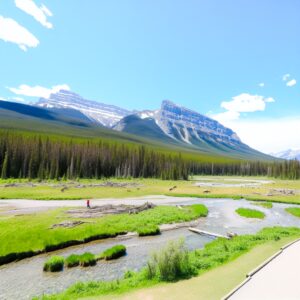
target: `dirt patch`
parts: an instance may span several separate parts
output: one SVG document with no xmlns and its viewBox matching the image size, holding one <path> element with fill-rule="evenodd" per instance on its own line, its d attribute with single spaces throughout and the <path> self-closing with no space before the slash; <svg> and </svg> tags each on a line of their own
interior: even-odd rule
<svg viewBox="0 0 300 300">
<path fill-rule="evenodd" d="M 61 228 L 72 228 L 80 225 L 85 223 L 87 222 L 79 221 L 63 221 L 63 222 L 56 224 L 52 225 L 50 228 L 50 229 Z"/>
<path fill-rule="evenodd" d="M 286 196 L 299 194 L 299 190 L 289 189 L 271 189 L 267 195 L 267 196 L 284 195 Z"/>
<path fill-rule="evenodd" d="M 153 203 L 147 202 L 142 205 L 138 206 L 134 205 L 126 205 L 122 204 L 118 205 L 107 204 L 107 205 L 96 206 L 89 208 L 81 208 L 69 210 L 67 212 L 71 217 L 78 218 L 97 218 L 102 217 L 106 215 L 122 214 L 125 213 L 134 214 L 150 209 L 154 208 L 155 206 Z"/>
</svg>

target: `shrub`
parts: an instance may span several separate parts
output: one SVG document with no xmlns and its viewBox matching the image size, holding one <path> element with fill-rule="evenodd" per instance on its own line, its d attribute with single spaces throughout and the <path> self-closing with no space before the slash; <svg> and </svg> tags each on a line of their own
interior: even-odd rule
<svg viewBox="0 0 300 300">
<path fill-rule="evenodd" d="M 69 256 L 68 256 L 65 261 L 65 266 L 69 268 L 78 266 L 80 263 L 80 255 L 73 254 Z"/>
<path fill-rule="evenodd" d="M 123 245 L 117 245 L 112 247 L 108 249 L 107 249 L 98 256 L 98 259 L 102 259 L 109 260 L 116 259 L 122 256 L 126 255 L 126 247 Z"/>
<path fill-rule="evenodd" d="M 236 209 L 236 211 L 239 215 L 248 218 L 254 218 L 263 219 L 265 216 L 266 215 L 262 212 L 258 210 L 245 208 L 240 208 Z"/>
<path fill-rule="evenodd" d="M 173 281 L 180 278 L 185 277 L 189 277 L 197 272 L 193 265 L 190 257 L 189 253 L 184 244 L 184 240 L 180 240 L 178 241 L 172 241 L 164 248 L 159 252 L 154 253 L 151 258 L 147 265 L 147 277 L 152 278 L 158 275 L 161 281 Z"/>
<path fill-rule="evenodd" d="M 52 256 L 45 262 L 43 270 L 49 272 L 56 272 L 61 271 L 63 270 L 64 262 L 64 258 L 60 256 Z"/>
<path fill-rule="evenodd" d="M 153 226 L 143 227 L 142 227 L 137 230 L 138 235 L 141 236 L 151 236 L 160 234 L 160 228 L 158 226 L 154 225 Z"/>
<path fill-rule="evenodd" d="M 79 256 L 79 262 L 80 266 L 86 267 L 91 266 L 97 265 L 96 264 L 96 258 L 94 254 L 87 252 Z"/>
</svg>

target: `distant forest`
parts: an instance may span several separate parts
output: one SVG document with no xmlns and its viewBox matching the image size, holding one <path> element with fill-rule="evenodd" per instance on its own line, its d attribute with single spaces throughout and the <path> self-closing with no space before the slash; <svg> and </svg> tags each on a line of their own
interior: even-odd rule
<svg viewBox="0 0 300 300">
<path fill-rule="evenodd" d="M 1 178 L 58 179 L 125 177 L 135 177 L 170 179 L 174 180 L 181 179 L 187 180 L 190 175 L 264 175 L 286 179 L 300 179 L 300 164 L 297 160 L 274 162 L 248 161 L 225 161 L 221 163 L 206 162 L 202 160 L 192 159 L 187 155 L 174 152 L 161 151 L 140 145 L 124 144 L 117 142 L 102 141 L 97 139 L 74 139 L 70 137 L 48 137 L 37 134 L 31 134 L 3 131 L 0 135 L 0 164 Z"/>
</svg>

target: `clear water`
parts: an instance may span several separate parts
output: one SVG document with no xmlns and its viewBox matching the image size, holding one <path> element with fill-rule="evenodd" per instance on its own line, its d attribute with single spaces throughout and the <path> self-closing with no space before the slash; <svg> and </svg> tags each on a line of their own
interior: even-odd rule
<svg viewBox="0 0 300 300">
<path fill-rule="evenodd" d="M 128 238 L 122 237 L 104 240 L 83 245 L 73 247 L 34 257 L 6 265 L 0 267 L 0 300 L 21 299 L 30 299 L 36 295 L 41 295 L 45 293 L 54 293 L 59 292 L 78 281 L 103 280 L 109 280 L 120 278 L 126 270 L 138 270 L 145 265 L 150 254 L 165 245 L 167 241 L 177 239 L 181 237 L 185 237 L 187 248 L 192 249 L 201 248 L 206 244 L 214 239 L 196 234 L 191 232 L 186 228 L 183 228 L 165 232 L 159 236 L 140 238 L 136 236 Z M 276 226 L 295 226 L 300 227 L 300 219 L 297 218 L 285 212 L 284 209 L 294 205 L 274 204 L 273 209 L 266 209 L 262 207 L 256 206 L 247 201 L 241 200 L 219 199 L 196 199 L 186 198 L 179 200 L 171 197 L 166 200 L 165 204 L 180 204 L 184 205 L 196 203 L 204 203 L 209 209 L 209 214 L 207 218 L 202 218 L 199 223 L 198 227 L 204 230 L 222 234 L 226 234 L 228 231 L 240 234 L 250 233 L 254 233 L 265 227 Z M 95 267 L 83 268 L 78 267 L 64 270 L 63 272 L 55 273 L 46 273 L 42 271 L 44 262 L 49 256 L 56 255 L 67 256 L 72 253 L 82 253 L 88 251 L 97 254 L 101 252 L 105 249 L 119 243 L 124 244 L 127 248 L 127 256 L 111 262 L 99 262 Z M 235 213 L 235 209 L 241 207 L 255 208 L 265 212 L 266 216 L 264 220 L 247 219 L 239 216 Z"/>
</svg>

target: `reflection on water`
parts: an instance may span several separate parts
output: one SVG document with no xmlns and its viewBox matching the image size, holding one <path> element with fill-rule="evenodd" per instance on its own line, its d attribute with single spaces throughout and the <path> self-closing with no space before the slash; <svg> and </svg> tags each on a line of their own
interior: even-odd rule
<svg viewBox="0 0 300 300">
<path fill-rule="evenodd" d="M 30 299 L 35 295 L 40 295 L 44 293 L 53 293 L 61 291 L 78 281 L 101 280 L 109 280 L 121 277 L 126 270 L 138 270 L 144 266 L 151 252 L 160 248 L 168 241 L 184 237 L 187 245 L 189 249 L 201 248 L 213 239 L 189 232 L 187 228 L 164 232 L 161 236 L 140 238 L 136 237 L 111 239 L 73 247 L 58 251 L 38 256 L 0 267 L 0 299 Z M 274 204 L 273 209 L 267 209 L 255 206 L 249 202 L 242 200 L 214 199 L 190 199 L 184 198 L 181 204 L 204 203 L 209 209 L 209 214 L 207 218 L 202 218 L 199 223 L 198 227 L 205 230 L 223 234 L 229 231 L 240 234 L 253 233 L 264 227 L 275 226 L 296 226 L 300 227 L 300 220 L 286 213 L 283 208 L 292 205 L 278 204 Z M 67 269 L 63 272 L 57 273 L 44 273 L 42 269 L 44 261 L 53 254 L 66 256 L 72 253 L 81 253 L 88 251 L 97 254 L 101 252 L 105 249 L 119 243 L 124 244 L 127 248 L 127 256 L 111 262 L 98 262 L 96 267 Z M 264 220 L 245 219 L 237 215 L 234 211 L 239 207 L 243 207 L 256 208 L 265 212 L 266 216 Z M 173 203 L 171 198 L 168 204 Z"/>
</svg>

